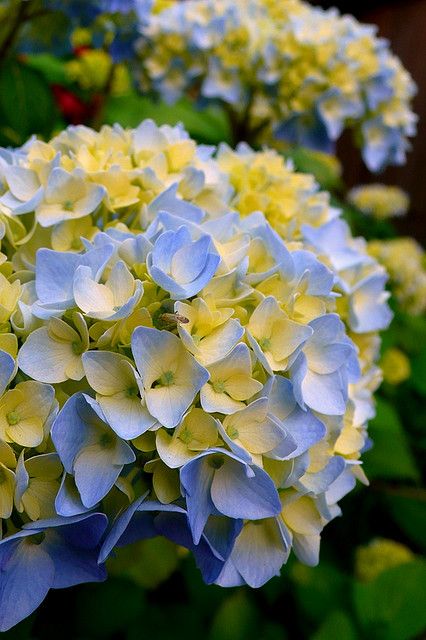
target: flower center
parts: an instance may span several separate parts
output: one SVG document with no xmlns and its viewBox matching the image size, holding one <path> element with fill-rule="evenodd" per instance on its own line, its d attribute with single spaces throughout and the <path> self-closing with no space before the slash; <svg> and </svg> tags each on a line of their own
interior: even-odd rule
<svg viewBox="0 0 426 640">
<path fill-rule="evenodd" d="M 160 384 L 163 386 L 169 386 L 173 384 L 174 382 L 174 373 L 171 371 L 167 371 L 161 376 L 160 380 Z"/>
<path fill-rule="evenodd" d="M 67 200 L 63 205 L 64 210 L 67 211 L 71 211 L 73 208 L 73 202 L 69 200 Z"/>
<path fill-rule="evenodd" d="M 9 413 L 6 416 L 7 421 L 10 426 L 13 426 L 19 423 L 20 419 L 20 417 L 17 411 L 13 411 Z"/>
<path fill-rule="evenodd" d="M 231 425 L 229 425 L 226 430 L 227 433 L 229 437 L 233 440 L 237 439 L 239 435 L 239 431 L 238 430 L 235 426 Z"/>
<path fill-rule="evenodd" d="M 212 383 L 213 388 L 216 393 L 224 393 L 225 391 L 225 385 L 224 381 L 220 380 L 217 380 Z"/>
<path fill-rule="evenodd" d="M 179 438 L 183 443 L 187 445 L 192 439 L 192 433 L 187 426 L 183 427 L 179 433 Z"/>
<path fill-rule="evenodd" d="M 130 398 L 134 398 L 138 396 L 139 390 L 137 386 L 131 386 L 133 387 L 129 387 L 126 391 L 126 397 Z"/>
<path fill-rule="evenodd" d="M 47 535 L 43 532 L 40 532 L 30 537 L 28 541 L 33 544 L 38 545 L 40 545 L 44 540 L 46 536 Z"/>
<path fill-rule="evenodd" d="M 82 354 L 84 351 L 85 350 L 81 342 L 75 341 L 71 345 L 73 353 L 78 356 Z"/>
<path fill-rule="evenodd" d="M 270 350 L 271 346 L 271 340 L 268 338 L 263 338 L 259 340 L 259 345 L 263 351 L 265 351 Z"/>
<path fill-rule="evenodd" d="M 106 449 L 112 447 L 114 443 L 114 439 L 112 435 L 108 433 L 104 433 L 100 436 L 99 440 L 99 444 L 102 448 Z"/>
<path fill-rule="evenodd" d="M 218 469 L 222 467 L 225 461 L 223 456 L 219 454 L 213 454 L 215 455 L 209 456 L 208 461 L 209 465 L 215 469 Z"/>
</svg>

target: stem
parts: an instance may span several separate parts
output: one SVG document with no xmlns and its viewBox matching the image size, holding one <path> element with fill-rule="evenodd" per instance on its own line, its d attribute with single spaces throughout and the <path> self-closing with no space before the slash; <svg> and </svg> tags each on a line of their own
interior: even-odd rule
<svg viewBox="0 0 426 640">
<path fill-rule="evenodd" d="M 400 497 L 418 500 L 426 503 L 426 489 L 419 487 L 412 487 L 397 485 L 390 485 L 384 482 L 380 481 L 374 481 L 371 485 L 372 489 L 388 495 L 392 495 Z"/>
<path fill-rule="evenodd" d="M 10 50 L 13 46 L 19 34 L 19 32 L 24 25 L 34 19 L 48 14 L 50 11 L 43 9 L 38 9 L 31 12 L 29 10 L 32 4 L 31 0 L 26 1 L 20 0 L 19 8 L 15 15 L 15 19 L 12 22 L 10 30 L 0 46 L 0 64 L 7 56 Z"/>
<path fill-rule="evenodd" d="M 12 20 L 11 27 L 3 42 L 0 47 L 0 62 L 4 60 L 12 47 L 16 39 L 20 29 L 26 21 L 28 17 L 28 10 L 30 2 L 23 2 L 21 1 L 18 10 L 15 15 L 14 20 Z"/>
</svg>

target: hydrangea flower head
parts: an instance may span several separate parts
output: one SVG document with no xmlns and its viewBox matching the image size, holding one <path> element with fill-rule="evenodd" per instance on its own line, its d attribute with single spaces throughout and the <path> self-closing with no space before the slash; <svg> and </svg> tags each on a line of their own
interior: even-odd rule
<svg viewBox="0 0 426 640">
<path fill-rule="evenodd" d="M 50 589 L 105 578 L 105 561 L 116 545 L 139 536 L 162 535 L 190 550 L 207 584 L 261 586 L 280 571 L 291 551 L 308 564 L 318 563 L 321 530 L 340 510 L 337 503 L 359 480 L 366 483 L 360 455 L 367 441 L 367 422 L 374 414 L 373 394 L 381 375 L 376 365 L 379 343 L 377 331 L 389 323 L 384 270 L 367 251 L 365 241 L 355 238 L 312 178 L 298 174 L 273 151 L 254 152 L 250 147 L 209 149 L 197 145 L 180 126 L 168 127 L 145 121 L 136 129 L 70 127 L 45 144 L 31 139 L 24 148 L 2 154 L 7 166 L 0 208 L 0 222 L 9 241 L 3 244 L 0 296 L 0 512 L 3 537 L 0 543 L 0 629 L 7 629 L 35 609 Z M 127 200 L 117 196 L 117 185 L 131 185 Z"/>
<path fill-rule="evenodd" d="M 377 36 L 375 27 L 359 23 L 352 16 L 340 15 L 336 9 L 325 10 L 300 0 L 283 0 L 278 3 L 266 0 L 175 0 L 165 3 L 159 0 L 139 6 L 141 38 L 137 47 L 140 57 L 138 78 L 143 90 L 153 90 L 171 104 L 183 95 L 196 96 L 200 102 L 221 100 L 250 143 L 256 140 L 269 142 L 277 138 L 321 151 L 330 151 L 344 129 L 352 128 L 369 170 L 378 171 L 390 164 L 404 164 L 409 137 L 415 134 L 416 118 L 411 109 L 411 100 L 416 90 L 413 81 L 385 40 Z"/>
<path fill-rule="evenodd" d="M 408 195 L 401 189 L 397 187 L 380 184 L 371 184 L 369 185 L 361 185 L 351 189 L 348 195 L 348 200 L 365 214 L 370 215 L 379 220 L 405 215 L 409 208 L 410 203 Z"/>
</svg>

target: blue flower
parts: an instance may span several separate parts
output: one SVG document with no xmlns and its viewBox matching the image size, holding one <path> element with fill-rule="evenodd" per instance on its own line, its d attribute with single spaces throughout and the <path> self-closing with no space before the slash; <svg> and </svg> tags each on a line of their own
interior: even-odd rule
<svg viewBox="0 0 426 640">
<path fill-rule="evenodd" d="M 235 455 L 221 448 L 212 448 L 187 463 L 181 468 L 180 476 L 183 492 L 187 502 L 188 516 L 193 537 L 194 543 L 198 543 L 210 515 L 218 513 L 236 519 L 245 519 L 258 520 L 276 515 L 280 512 L 281 506 L 277 491 L 269 475 L 258 466 L 249 466 L 246 462 Z"/>
<path fill-rule="evenodd" d="M 74 298 L 74 285 L 75 275 L 79 267 L 83 266 L 89 268 L 94 280 L 99 280 L 106 265 L 114 252 L 114 247 L 112 243 L 98 248 L 94 248 L 83 254 L 55 251 L 43 248 L 38 251 L 36 257 L 36 277 L 35 281 L 38 300 L 33 306 L 33 314 L 41 318 L 47 318 L 53 315 L 60 315 L 67 309 L 76 305 Z"/>
<path fill-rule="evenodd" d="M 177 231 L 165 231 L 156 241 L 152 252 L 148 255 L 147 264 L 150 275 L 154 281 L 170 294 L 171 298 L 175 300 L 186 299 L 195 295 L 208 284 L 215 273 L 220 261 L 220 257 L 215 250 L 210 236 L 206 235 L 201 236 L 198 240 L 192 241 L 190 233 L 185 226 L 181 226 Z"/>
<path fill-rule="evenodd" d="M 70 518 L 57 518 L 50 520 L 41 520 L 24 525 L 23 530 L 0 541 L 0 631 L 6 631 L 32 613 L 44 599 L 51 588 L 64 588 L 86 582 L 102 581 L 107 578 L 105 568 L 98 564 L 99 545 L 107 525 L 107 517 L 99 512 Z"/>
<path fill-rule="evenodd" d="M 177 426 L 196 395 L 209 378 L 209 373 L 205 368 L 198 364 L 194 357 L 188 353 L 179 338 L 169 332 L 145 327 L 137 327 L 133 333 L 132 338 L 132 351 L 135 362 L 140 375 L 145 393 L 145 400 L 148 410 L 164 427 L 171 428 Z"/>
<path fill-rule="evenodd" d="M 147 500 L 145 495 L 138 499 L 117 517 L 103 543 L 99 557 L 99 562 L 104 563 L 116 547 L 121 547 L 136 541 L 161 535 L 190 550 L 194 555 L 196 563 L 202 574 L 204 580 L 208 585 L 217 580 L 241 530 L 242 520 L 233 520 L 219 516 L 210 516 L 198 543 L 194 543 L 186 510 L 180 506 L 173 504 L 166 505 L 153 500 Z"/>
<path fill-rule="evenodd" d="M 74 395 L 67 401 L 55 420 L 51 434 L 56 450 L 67 473 L 74 475 L 76 485 L 80 494 L 83 505 L 88 508 L 92 507 L 105 497 L 114 485 L 124 466 L 135 461 L 135 456 L 130 446 L 118 437 L 108 424 L 99 406 L 93 399 L 83 394 L 79 393 Z"/>
</svg>

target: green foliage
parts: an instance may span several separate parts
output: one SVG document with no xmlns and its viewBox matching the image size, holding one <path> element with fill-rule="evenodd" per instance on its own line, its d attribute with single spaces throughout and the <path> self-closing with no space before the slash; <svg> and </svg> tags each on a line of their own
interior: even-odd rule
<svg viewBox="0 0 426 640">
<path fill-rule="evenodd" d="M 418 498 L 401 495 L 391 495 L 387 497 L 389 510 L 393 518 L 411 541 L 421 549 L 426 550 L 426 492 L 423 490 L 418 490 L 419 496 Z"/>
<path fill-rule="evenodd" d="M 111 575 L 126 577 L 133 581 L 137 586 L 148 588 L 155 588 L 168 578 L 176 569 L 179 563 L 177 546 L 161 536 L 156 538 L 140 541 L 119 549 L 115 552 L 115 557 L 108 562 L 108 570 Z"/>
<path fill-rule="evenodd" d="M 209 640 L 244 640 L 252 636 L 253 628 L 256 623 L 257 611 L 252 607 L 248 598 L 243 590 L 234 593 L 223 602 L 214 617 L 209 636 Z"/>
<path fill-rule="evenodd" d="M 328 615 L 317 631 L 312 637 L 311 640 L 357 640 L 359 637 L 357 632 L 349 616 L 344 612 L 340 610 L 335 610 Z"/>
<path fill-rule="evenodd" d="M 48 135 L 52 127 L 52 123 L 58 116 L 51 92 L 42 75 L 34 69 L 10 60 L 0 68 L 0 145 L 21 145 L 33 134 Z"/>
<path fill-rule="evenodd" d="M 369 433 L 374 443 L 374 447 L 364 455 L 364 465 L 367 475 L 370 479 L 377 478 L 388 478 L 418 480 L 419 475 L 398 414 L 392 405 L 380 397 L 377 402 L 377 415 L 369 424 Z"/>
<path fill-rule="evenodd" d="M 47 83 L 51 84 L 68 85 L 69 81 L 63 61 L 47 53 L 42 53 L 38 54 L 32 54 L 31 56 L 27 56 L 26 61 L 27 66 L 39 72 L 45 79 Z"/>
<path fill-rule="evenodd" d="M 280 576 L 258 591 L 243 588 L 229 590 L 203 584 L 193 561 L 164 538 L 144 541 L 120 550 L 109 563 L 110 579 L 106 584 L 85 585 L 69 590 L 52 592 L 37 613 L 4 635 L 5 640 L 46 640 L 60 636 L 65 640 L 139 640 L 147 638 L 158 640 L 186 640 L 190 637 L 217 640 L 406 640 L 422 637 L 426 629 L 424 598 L 426 590 L 426 563 L 420 556 L 426 549 L 426 492 L 421 486 L 424 476 L 426 449 L 426 318 L 401 314 L 392 300 L 396 313 L 393 324 L 383 337 L 383 351 L 393 346 L 401 349 L 411 359 L 411 377 L 396 388 L 385 383 L 378 393 L 377 416 L 370 424 L 370 434 L 375 446 L 363 456 L 365 470 L 372 486 L 360 487 L 342 501 L 343 518 L 334 520 L 324 531 L 320 565 L 314 568 L 302 566 L 292 557 Z M 20 145 L 33 133 L 47 138 L 61 121 L 51 90 L 51 84 L 58 84 L 80 95 L 66 75 L 64 60 L 49 54 L 30 54 L 18 62 L 11 54 L 0 63 L 0 145 Z M 217 107 L 199 111 L 186 99 L 173 106 L 155 102 L 148 97 L 132 94 L 104 98 L 103 120 L 108 123 L 120 122 L 123 126 L 135 126 L 145 118 L 153 118 L 158 124 L 182 122 L 197 141 L 209 144 L 232 140 L 233 134 L 227 115 Z M 293 148 L 284 152 L 299 170 L 314 174 L 322 188 L 332 191 L 333 204 L 344 207 L 346 218 L 356 234 L 370 238 L 390 238 L 397 234 L 390 221 L 376 221 L 345 204 L 339 168 L 328 158 L 306 150 Z M 385 570 L 369 583 L 358 582 L 354 576 L 353 557 L 357 546 L 366 544 L 378 537 L 386 537 L 405 545 L 418 556 L 415 561 Z M 51 16 L 40 16 L 28 29 L 33 29 L 47 42 L 60 39 L 61 30 Z M 0 19 L 0 42 L 11 26 Z"/>
<path fill-rule="evenodd" d="M 426 609 L 424 605 L 424 595 L 426 591 L 426 564 L 423 560 L 398 566 L 383 572 L 373 582 L 366 584 L 354 583 L 354 603 L 358 618 L 367 635 L 378 640 L 408 640 L 423 631 L 426 626 Z"/>
<path fill-rule="evenodd" d="M 315 152 L 302 147 L 290 147 L 284 151 L 284 156 L 292 160 L 296 169 L 304 173 L 309 173 L 315 176 L 316 180 L 324 190 L 333 191 L 341 191 L 343 184 L 341 177 L 341 170 L 340 165 L 336 158 L 323 153 Z"/>
<path fill-rule="evenodd" d="M 196 110 L 191 102 L 187 99 L 183 99 L 173 105 L 155 102 L 146 96 L 142 96 L 132 93 L 124 96 L 110 97 L 107 103 L 104 115 L 106 122 L 110 124 L 117 122 L 127 127 L 136 127 L 143 119 L 151 118 L 158 124 L 167 124 L 174 125 L 181 122 L 192 136 L 200 142 L 215 144 L 231 140 L 231 134 L 229 122 L 223 110 L 219 108 L 210 107 L 202 111 Z"/>
</svg>

